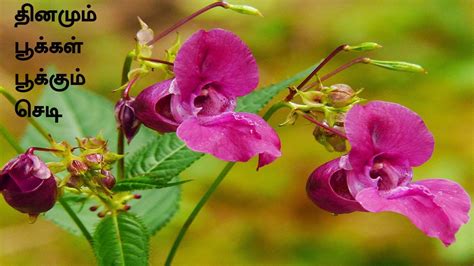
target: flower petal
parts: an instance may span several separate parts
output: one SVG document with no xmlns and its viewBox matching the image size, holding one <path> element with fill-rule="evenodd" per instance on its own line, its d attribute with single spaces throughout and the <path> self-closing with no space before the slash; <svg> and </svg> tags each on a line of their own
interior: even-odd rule
<svg viewBox="0 0 474 266">
<path fill-rule="evenodd" d="M 417 166 L 422 164 L 430 158 L 432 154 L 434 145 L 434 140 L 432 135 L 420 117 L 415 113 L 407 108 L 397 104 L 393 103 L 378 101 L 373 101 L 364 106 L 360 105 L 355 105 L 347 114 L 345 122 L 345 128 L 347 137 L 352 147 L 349 157 L 351 165 L 354 169 L 364 167 L 373 155 L 384 153 L 396 157 L 401 160 L 407 160 L 410 166 Z"/>
<path fill-rule="evenodd" d="M 435 203 L 442 207 L 449 217 L 451 222 L 451 226 L 454 231 L 458 231 L 462 224 L 468 223 L 469 219 L 468 213 L 471 207 L 471 200 L 469 196 L 465 190 L 457 183 L 453 181 L 446 179 L 427 179 L 412 183 L 426 187 L 435 195 Z"/>
<path fill-rule="evenodd" d="M 348 189 L 346 176 L 347 171 L 339 167 L 340 158 L 337 159 L 330 161 L 319 167 L 311 174 L 307 182 L 306 190 L 309 197 L 316 205 L 325 210 L 337 214 L 348 213 L 356 211 L 365 211 L 359 203 L 353 198 Z"/>
<path fill-rule="evenodd" d="M 460 221 L 466 221 L 466 195 L 458 196 L 454 199 L 450 198 L 452 194 L 463 190 L 453 185 L 451 181 L 438 182 L 427 182 L 428 187 L 423 185 L 423 182 L 412 183 L 407 186 L 402 186 L 389 191 L 379 191 L 374 188 L 368 188 L 363 190 L 355 197 L 366 210 L 373 212 L 392 211 L 403 215 L 409 218 L 413 224 L 414 224 L 428 236 L 439 238 L 445 245 L 449 245 L 455 241 L 455 234 L 461 225 Z M 453 189 L 455 187 L 455 191 L 445 194 L 445 196 L 439 194 L 439 190 L 445 192 Z M 455 210 L 447 210 L 451 207 L 458 207 L 461 206 L 461 209 Z M 435 191 L 431 191 L 430 188 L 435 188 Z"/>
<path fill-rule="evenodd" d="M 255 60 L 249 48 L 244 44 L 240 38 L 231 32 L 221 29 L 214 29 L 209 31 L 200 30 L 191 36 L 183 45 L 179 51 L 175 60 L 173 69 L 175 74 L 181 99 L 188 105 L 192 99 L 192 96 L 196 96 L 200 93 L 201 89 L 208 85 L 219 88 L 221 93 L 231 98 L 245 95 L 252 91 L 258 84 L 258 68 Z"/>
<path fill-rule="evenodd" d="M 176 130 L 179 124 L 173 116 L 171 110 L 171 97 L 174 97 L 169 91 L 172 80 L 166 80 L 155 84 L 147 88 L 140 93 L 132 104 L 136 117 L 146 126 L 160 132 L 172 132 Z"/>
<path fill-rule="evenodd" d="M 199 118 L 193 117 L 186 120 L 178 127 L 177 133 L 178 137 L 184 141 L 190 149 L 200 152 L 209 153 L 225 161 L 240 161 L 245 162 L 257 154 L 261 156 L 259 162 L 259 167 L 263 166 L 271 162 L 281 155 L 280 149 L 281 144 L 277 134 L 262 118 L 255 114 L 227 112 L 216 116 Z"/>
</svg>

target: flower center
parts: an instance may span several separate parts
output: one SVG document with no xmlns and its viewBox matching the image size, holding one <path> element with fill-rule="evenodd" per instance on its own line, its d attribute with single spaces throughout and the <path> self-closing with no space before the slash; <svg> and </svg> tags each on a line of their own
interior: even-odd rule
<svg viewBox="0 0 474 266">
<path fill-rule="evenodd" d="M 233 99 L 230 99 L 224 95 L 220 93 L 217 87 L 211 84 L 207 84 L 201 91 L 200 95 L 195 98 L 194 102 L 194 106 L 200 109 L 197 116 L 210 116 L 219 114 L 228 111 L 232 110 L 234 106 L 234 102 Z"/>
<path fill-rule="evenodd" d="M 377 156 L 374 161 L 369 173 L 371 178 L 378 180 L 378 186 L 379 190 L 389 190 L 397 187 L 405 183 L 410 181 L 412 173 L 411 168 L 401 163 L 392 161 L 386 158 L 380 157 L 382 156 Z"/>
</svg>

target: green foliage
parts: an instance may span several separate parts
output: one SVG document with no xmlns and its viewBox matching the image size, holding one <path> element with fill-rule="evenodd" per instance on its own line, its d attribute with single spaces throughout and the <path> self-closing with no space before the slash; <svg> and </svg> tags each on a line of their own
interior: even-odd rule
<svg viewBox="0 0 474 266">
<path fill-rule="evenodd" d="M 97 261 L 99 265 L 133 265 L 135 266 L 148 265 L 149 255 L 149 237 L 145 227 L 139 218 L 129 213 L 120 213 L 117 215 L 108 216 L 101 221 L 97 227 L 94 236 L 94 248 L 96 255 Z"/>
<path fill-rule="evenodd" d="M 165 183 L 175 177 L 197 160 L 202 157 L 203 154 L 189 150 L 183 142 L 177 138 L 176 134 L 166 134 L 157 137 L 147 145 L 146 145 L 139 150 L 134 154 L 126 159 L 126 177 L 130 179 L 138 177 L 146 183 L 157 181 Z"/>
<path fill-rule="evenodd" d="M 145 177 L 138 177 L 136 178 L 126 179 L 119 182 L 114 186 L 113 191 L 118 192 L 122 191 L 145 190 L 152 189 L 156 189 L 174 186 L 180 185 L 188 182 L 191 180 L 187 180 L 175 182 L 169 182 L 169 180 L 164 181 L 160 179 L 155 180 L 151 178 Z"/>
</svg>

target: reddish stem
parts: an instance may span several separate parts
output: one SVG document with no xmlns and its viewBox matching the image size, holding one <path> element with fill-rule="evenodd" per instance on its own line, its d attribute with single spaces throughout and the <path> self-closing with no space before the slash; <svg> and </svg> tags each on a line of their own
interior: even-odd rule
<svg viewBox="0 0 474 266">
<path fill-rule="evenodd" d="M 319 70 L 323 67 L 333 58 L 340 52 L 346 49 L 348 45 L 344 44 L 339 46 L 330 53 L 306 78 L 306 79 L 301 82 L 297 87 L 298 90 L 302 90 L 301 89 L 314 75 L 316 75 Z"/>
<path fill-rule="evenodd" d="M 347 136 L 342 132 L 340 132 L 340 131 L 325 125 L 324 124 L 320 122 L 315 119 L 314 119 L 310 116 L 305 114 L 305 115 L 302 116 L 311 122 L 322 128 L 339 136 L 343 138 L 347 139 Z"/>
<path fill-rule="evenodd" d="M 140 57 L 140 59 L 152 62 L 155 62 L 168 65 L 173 66 L 175 65 L 171 62 L 163 60 L 151 58 L 144 57 Z"/>
<path fill-rule="evenodd" d="M 136 76 L 131 80 L 129 82 L 127 85 L 126 89 L 123 91 L 122 98 L 125 99 L 130 99 L 129 94 L 129 92 L 134 83 L 138 80 L 139 76 L 138 75 Z"/>
<path fill-rule="evenodd" d="M 366 57 L 361 57 L 354 59 L 345 64 L 342 65 L 336 69 L 322 77 L 320 80 L 320 82 L 322 82 L 330 78 L 348 68 L 356 64 L 361 63 L 367 63 L 368 59 L 369 61 L 370 59 Z M 303 90 L 306 90 L 315 86 L 319 84 L 319 81 L 311 84 L 304 88 L 306 89 Z"/>
<path fill-rule="evenodd" d="M 35 147 L 31 147 L 24 153 L 27 154 L 33 154 L 34 151 L 38 151 L 55 152 L 61 152 L 61 150 L 47 148 Z"/>
<path fill-rule="evenodd" d="M 154 37 L 151 41 L 147 43 L 147 45 L 151 45 L 153 44 L 170 33 L 189 21 L 203 13 L 207 11 L 216 7 L 221 7 L 225 8 L 227 6 L 225 2 L 219 1 L 217 1 L 199 10 L 187 17 L 182 19 L 172 26 L 158 35 Z"/>
</svg>

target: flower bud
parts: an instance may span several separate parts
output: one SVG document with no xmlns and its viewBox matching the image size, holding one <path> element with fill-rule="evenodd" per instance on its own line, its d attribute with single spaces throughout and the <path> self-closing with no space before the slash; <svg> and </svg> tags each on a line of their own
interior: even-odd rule
<svg viewBox="0 0 474 266">
<path fill-rule="evenodd" d="M 102 184 L 110 190 L 115 186 L 116 180 L 115 178 L 110 171 L 105 170 L 101 170 L 101 175 L 102 173 L 103 177 L 101 180 Z"/>
<path fill-rule="evenodd" d="M 318 142 L 324 146 L 327 150 L 331 152 L 335 151 L 338 152 L 342 152 L 346 151 L 347 147 L 346 146 L 346 139 L 338 135 L 328 131 L 318 126 L 317 125 L 313 132 L 313 135 Z M 344 130 L 343 128 L 338 126 L 334 126 L 333 128 L 341 132 L 345 131 Z"/>
<path fill-rule="evenodd" d="M 88 169 L 87 165 L 82 162 L 78 160 L 73 160 L 67 169 L 71 176 L 80 176 L 84 175 L 87 171 Z"/>
<path fill-rule="evenodd" d="M 142 45 L 146 45 L 148 42 L 152 41 L 154 37 L 154 33 L 152 29 L 150 29 L 146 23 L 139 17 L 138 18 L 141 28 L 137 33 L 136 36 L 138 43 Z"/>
<path fill-rule="evenodd" d="M 100 170 L 102 168 L 103 156 L 103 155 L 96 153 L 92 154 L 89 154 L 85 156 L 85 159 L 86 165 L 92 169 L 96 170 Z"/>
<path fill-rule="evenodd" d="M 374 50 L 380 48 L 382 48 L 382 46 L 376 43 L 372 42 L 365 42 L 355 46 L 351 46 L 347 45 L 344 49 L 346 51 L 360 51 L 358 52 L 365 51 L 369 51 Z"/>
<path fill-rule="evenodd" d="M 136 117 L 134 107 L 133 109 L 132 104 L 135 100 L 134 98 L 126 99 L 121 98 L 115 107 L 115 117 L 119 128 L 127 138 L 129 144 L 133 138 L 137 133 L 140 127 L 141 123 Z"/>
<path fill-rule="evenodd" d="M 423 67 L 419 65 L 406 62 L 396 61 L 385 61 L 368 59 L 367 61 L 366 59 L 366 63 L 370 64 L 384 68 L 397 71 L 413 72 L 422 73 L 427 73 Z"/>
<path fill-rule="evenodd" d="M 251 6 L 245 5 L 237 5 L 231 4 L 224 2 L 225 6 L 225 8 L 243 14 L 261 16 L 259 17 L 263 17 L 262 13 L 257 9 Z"/>
<path fill-rule="evenodd" d="M 0 189 L 6 202 L 18 211 L 29 214 L 31 216 L 36 216 L 51 209 L 55 204 L 58 194 L 56 181 L 53 175 L 45 163 L 31 152 L 20 155 L 6 164 L 0 172 Z"/>
<path fill-rule="evenodd" d="M 332 106 L 337 108 L 346 106 L 352 103 L 356 94 L 351 87 L 345 84 L 335 84 L 330 87 L 327 91 L 328 91 L 327 96 L 327 102 Z"/>
</svg>

